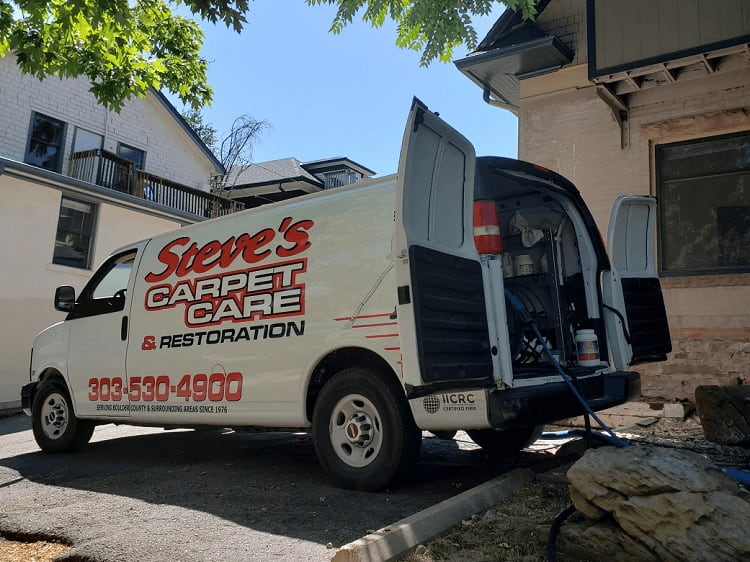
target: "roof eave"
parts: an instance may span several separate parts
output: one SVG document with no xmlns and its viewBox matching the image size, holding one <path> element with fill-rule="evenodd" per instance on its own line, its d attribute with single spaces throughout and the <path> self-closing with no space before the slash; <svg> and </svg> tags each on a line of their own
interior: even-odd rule
<svg viewBox="0 0 750 562">
<path fill-rule="evenodd" d="M 150 89 L 155 94 L 156 98 L 175 119 L 177 122 L 185 131 L 203 153 L 208 157 L 218 174 L 225 175 L 227 171 L 223 165 L 216 157 L 213 153 L 194 130 L 187 122 L 166 96 L 156 89 Z"/>
<path fill-rule="evenodd" d="M 520 95 L 520 80 L 556 71 L 573 60 L 573 54 L 562 41 L 553 35 L 545 35 L 535 39 L 482 52 L 477 52 L 454 62 L 457 68 L 485 91 L 491 92 L 496 98 L 513 107 L 517 107 Z"/>
</svg>

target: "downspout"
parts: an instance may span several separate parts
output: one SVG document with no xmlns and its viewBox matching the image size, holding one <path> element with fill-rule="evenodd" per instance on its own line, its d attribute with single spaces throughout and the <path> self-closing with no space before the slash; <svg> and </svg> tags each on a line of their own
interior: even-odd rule
<svg viewBox="0 0 750 562">
<path fill-rule="evenodd" d="M 507 110 L 517 116 L 518 107 L 502 101 L 495 99 L 490 96 L 490 91 L 488 87 L 483 88 L 483 98 L 484 102 L 492 106 Z"/>
</svg>

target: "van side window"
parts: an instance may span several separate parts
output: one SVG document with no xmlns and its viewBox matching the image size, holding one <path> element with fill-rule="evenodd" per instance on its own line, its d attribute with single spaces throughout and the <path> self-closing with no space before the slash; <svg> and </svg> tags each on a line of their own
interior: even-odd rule
<svg viewBox="0 0 750 562">
<path fill-rule="evenodd" d="M 77 301 L 75 308 L 68 317 L 68 319 L 79 318 L 122 311 L 124 307 L 127 288 L 136 255 L 135 250 L 112 257 L 102 265 L 83 290 Z"/>
</svg>

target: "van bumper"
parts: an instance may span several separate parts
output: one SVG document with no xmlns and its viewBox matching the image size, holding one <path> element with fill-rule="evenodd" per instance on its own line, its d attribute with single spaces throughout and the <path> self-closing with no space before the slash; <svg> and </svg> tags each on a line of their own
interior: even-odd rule
<svg viewBox="0 0 750 562">
<path fill-rule="evenodd" d="M 502 429 L 551 423 L 563 419 L 581 415 L 586 411 L 565 382 L 560 382 L 526 387 L 495 390 L 488 393 L 488 410 L 489 420 L 492 427 Z M 580 380 L 576 383 L 579 391 L 593 410 L 597 411 L 622 404 L 640 395 L 640 377 L 638 373 L 618 371 Z"/>
<path fill-rule="evenodd" d="M 35 393 L 38 382 L 32 382 L 25 385 L 21 387 L 21 404 L 23 412 L 27 415 L 31 416 L 32 410 L 32 406 Z"/>
</svg>

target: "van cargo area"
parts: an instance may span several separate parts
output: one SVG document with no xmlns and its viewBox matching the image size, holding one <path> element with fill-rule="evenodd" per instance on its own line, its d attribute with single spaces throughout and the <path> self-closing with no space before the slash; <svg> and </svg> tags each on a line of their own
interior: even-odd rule
<svg viewBox="0 0 750 562">
<path fill-rule="evenodd" d="M 495 201 L 497 208 L 503 247 L 502 262 L 514 380 L 535 378 L 555 375 L 550 362 L 531 327 L 531 321 L 536 325 L 559 362 L 578 376 L 596 371 L 601 365 L 577 366 L 575 329 L 593 329 L 598 337 L 600 359 L 606 363 L 607 353 L 601 318 L 600 296 L 594 289 L 598 284 L 597 278 L 601 269 L 608 269 L 609 262 L 594 222 L 573 185 L 556 174 L 524 162 L 503 158 L 486 157 L 477 159 L 475 199 Z M 522 304 L 527 317 L 523 318 L 506 300 L 511 294 Z M 591 292 L 587 299 L 586 286 Z"/>
</svg>

